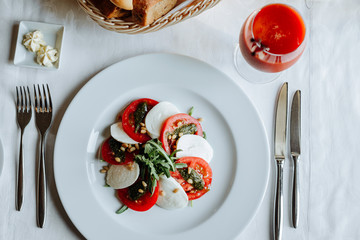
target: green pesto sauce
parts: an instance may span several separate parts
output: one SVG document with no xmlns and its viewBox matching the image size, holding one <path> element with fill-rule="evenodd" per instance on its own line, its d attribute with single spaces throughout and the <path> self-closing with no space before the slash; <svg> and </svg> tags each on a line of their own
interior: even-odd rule
<svg viewBox="0 0 360 240">
<path fill-rule="evenodd" d="M 137 182 L 130 186 L 128 191 L 128 195 L 131 200 L 133 201 L 137 200 L 145 194 L 147 190 L 147 188 L 146 188 L 142 185 L 142 181 L 137 181 Z M 141 194 L 139 191 L 139 189 L 142 189 L 143 191 Z"/>
<path fill-rule="evenodd" d="M 191 179 L 193 183 L 191 184 L 196 190 L 200 190 L 204 189 L 205 185 L 205 183 L 200 174 L 193 169 L 192 168 L 189 175 L 189 173 L 188 168 L 184 168 L 178 170 L 181 175 L 184 179 L 186 181 L 188 181 L 188 179 Z"/>
<path fill-rule="evenodd" d="M 109 140 L 109 145 L 111 150 L 114 154 L 114 158 L 117 157 L 121 158 L 120 159 L 120 162 L 124 161 L 125 157 L 125 152 L 120 150 L 122 143 L 118 142 L 118 141 L 111 137 Z"/>
<path fill-rule="evenodd" d="M 197 133 L 197 128 L 195 124 L 193 123 L 189 124 L 185 124 L 177 128 L 173 131 L 173 135 L 174 135 L 178 136 L 181 132 L 183 135 L 188 134 L 195 134 L 196 131 Z"/>
<path fill-rule="evenodd" d="M 133 115 L 134 115 L 135 133 L 137 133 L 139 131 L 140 127 L 140 123 L 143 122 L 144 118 L 145 118 L 146 114 L 148 111 L 148 106 L 146 102 L 142 102 L 138 104 L 137 108 L 134 113 Z"/>
</svg>

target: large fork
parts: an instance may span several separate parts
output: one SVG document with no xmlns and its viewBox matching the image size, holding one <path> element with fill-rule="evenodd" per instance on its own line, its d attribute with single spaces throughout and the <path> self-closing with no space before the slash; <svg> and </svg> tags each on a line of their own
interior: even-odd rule
<svg viewBox="0 0 360 240">
<path fill-rule="evenodd" d="M 22 206 L 23 200 L 23 191 L 24 181 L 23 177 L 24 167 L 23 141 L 23 135 L 25 128 L 29 122 L 31 118 L 32 113 L 31 104 L 31 98 L 29 89 L 27 86 L 27 92 L 24 86 L 16 87 L 16 93 L 17 97 L 16 100 L 17 116 L 17 120 L 19 127 L 21 131 L 20 143 L 19 156 L 17 182 L 16 211 L 20 211 Z"/>
<path fill-rule="evenodd" d="M 37 192 L 37 224 L 41 229 L 44 225 L 46 217 L 46 185 L 45 162 L 45 136 L 48 129 L 51 123 L 52 117 L 52 102 L 49 87 L 46 83 L 46 91 L 43 83 L 42 88 L 42 92 L 39 85 L 35 86 L 34 84 L 34 102 L 35 109 L 36 125 L 39 131 L 40 135 L 40 154 L 38 166 Z"/>
</svg>

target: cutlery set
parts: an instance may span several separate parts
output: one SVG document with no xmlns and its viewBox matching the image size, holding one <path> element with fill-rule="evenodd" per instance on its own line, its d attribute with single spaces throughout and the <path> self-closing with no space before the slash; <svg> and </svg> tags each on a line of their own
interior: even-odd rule
<svg viewBox="0 0 360 240">
<path fill-rule="evenodd" d="M 38 163 L 36 190 L 37 203 L 37 225 L 41 228 L 44 226 L 46 214 L 46 186 L 45 163 L 45 139 L 46 133 L 51 123 L 52 117 L 52 103 L 49 86 L 43 84 L 41 88 L 40 85 L 34 86 L 34 100 L 35 118 L 36 126 L 40 135 L 40 151 Z M 23 201 L 24 165 L 23 140 L 23 133 L 32 116 L 32 105 L 29 87 L 16 87 L 16 97 L 17 121 L 21 132 L 19 156 L 17 189 L 16 194 L 17 194 L 16 201 L 16 210 L 20 211 L 22 206 Z"/>
<path fill-rule="evenodd" d="M 275 194 L 274 217 L 274 240 L 280 240 L 282 236 L 283 216 L 283 172 L 284 162 L 286 158 L 287 135 L 288 101 L 288 84 L 286 81 L 280 89 L 277 100 L 275 118 L 274 145 L 274 157 L 277 165 L 276 184 Z M 294 228 L 297 228 L 299 220 L 299 173 L 298 166 L 300 158 L 300 148 L 301 126 L 301 93 L 298 89 L 293 96 L 290 119 L 290 148 L 291 154 L 294 164 L 292 192 L 292 201 L 291 205 L 292 217 L 292 224 Z"/>
</svg>

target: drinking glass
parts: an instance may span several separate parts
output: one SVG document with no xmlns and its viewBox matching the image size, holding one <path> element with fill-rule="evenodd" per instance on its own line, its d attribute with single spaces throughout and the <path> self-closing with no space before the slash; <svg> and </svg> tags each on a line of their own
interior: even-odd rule
<svg viewBox="0 0 360 240">
<path fill-rule="evenodd" d="M 262 8 L 251 13 L 244 23 L 241 29 L 239 39 L 239 45 L 236 47 L 234 55 L 234 64 L 239 74 L 248 81 L 254 83 L 265 83 L 273 81 L 280 76 L 281 72 L 292 66 L 301 56 L 305 48 L 306 43 L 305 39 L 306 31 L 305 24 L 303 19 L 296 9 L 290 6 L 285 4 L 276 3 L 267 5 Z"/>
</svg>

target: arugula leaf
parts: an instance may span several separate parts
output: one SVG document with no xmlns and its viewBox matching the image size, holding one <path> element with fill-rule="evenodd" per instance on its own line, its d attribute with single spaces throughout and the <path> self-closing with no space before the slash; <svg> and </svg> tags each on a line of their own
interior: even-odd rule
<svg viewBox="0 0 360 240">
<path fill-rule="evenodd" d="M 175 163 L 175 167 L 178 169 L 179 168 L 186 168 L 187 166 L 187 164 L 185 163 Z"/>
<path fill-rule="evenodd" d="M 207 139 L 207 136 L 205 131 L 203 131 L 203 138 L 206 139 Z"/>
<path fill-rule="evenodd" d="M 189 111 L 188 114 L 188 115 L 192 116 L 194 109 L 194 107 L 192 106 Z"/>
<path fill-rule="evenodd" d="M 116 214 L 120 214 L 126 211 L 128 208 L 126 205 L 123 205 L 123 206 L 119 208 L 116 212 Z"/>
<path fill-rule="evenodd" d="M 183 151 L 182 149 L 178 149 L 174 151 L 173 151 L 170 156 L 170 158 L 175 158 L 175 154 L 178 152 Z"/>
</svg>

